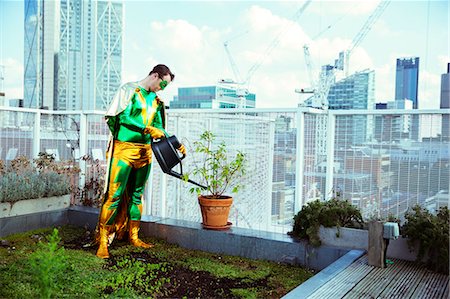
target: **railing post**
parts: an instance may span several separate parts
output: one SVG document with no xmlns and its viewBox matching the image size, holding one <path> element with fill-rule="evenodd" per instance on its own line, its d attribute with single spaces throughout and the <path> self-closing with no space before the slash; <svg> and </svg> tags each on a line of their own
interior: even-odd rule
<svg viewBox="0 0 450 299">
<path fill-rule="evenodd" d="M 40 125 L 41 118 L 41 114 L 40 110 L 37 110 L 35 113 L 35 117 L 33 131 L 33 150 L 32 155 L 34 156 L 30 158 L 34 159 L 32 158 L 37 158 L 40 151 L 40 143 L 41 138 L 40 133 L 41 123 Z"/>
<path fill-rule="evenodd" d="M 295 193 L 294 212 L 294 216 L 301 210 L 304 203 L 303 198 L 304 171 L 304 167 L 305 139 L 304 120 L 305 112 L 300 106 L 297 110 L 296 115 L 297 130 L 296 139 L 296 178 Z"/>
<path fill-rule="evenodd" d="M 80 151 L 79 168 L 80 166 L 79 185 L 80 189 L 83 189 L 85 185 L 86 177 L 86 160 L 82 159 L 82 158 L 88 154 L 88 135 L 87 116 L 85 113 L 81 112 L 80 117 L 80 139 L 79 141 Z"/>
<path fill-rule="evenodd" d="M 326 151 L 327 155 L 326 160 L 326 186 L 325 193 L 326 191 L 325 198 L 326 200 L 330 200 L 334 195 L 333 190 L 334 156 L 335 133 L 336 123 L 335 125 L 336 117 L 330 110 L 328 110 L 327 125 L 327 136 Z"/>
</svg>

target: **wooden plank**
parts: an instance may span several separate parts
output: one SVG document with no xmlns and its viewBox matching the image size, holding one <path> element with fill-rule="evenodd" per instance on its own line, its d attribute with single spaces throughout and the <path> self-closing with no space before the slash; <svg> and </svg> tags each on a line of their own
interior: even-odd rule
<svg viewBox="0 0 450 299">
<path fill-rule="evenodd" d="M 394 263 L 386 268 L 380 268 L 368 265 L 368 256 L 363 256 L 334 277 L 309 297 L 309 299 L 322 298 L 346 298 L 350 299 L 377 298 L 421 298 L 436 298 L 449 299 L 449 276 L 432 272 L 415 263 L 401 260 L 393 259 Z"/>
<path fill-rule="evenodd" d="M 443 298 L 447 299 L 450 298 L 450 293 L 449 295 L 450 287 L 448 276 L 446 282 L 446 287 L 442 298 L 445 299 Z"/>
<path fill-rule="evenodd" d="M 372 271 L 373 267 L 367 265 L 367 256 L 363 256 L 348 267 L 331 280 L 324 285 L 310 296 L 307 298 L 311 299 L 318 298 L 318 299 L 325 298 L 340 298 L 345 295 L 348 291 L 356 285 L 371 271 Z"/>
<path fill-rule="evenodd" d="M 425 273 L 420 265 L 414 263 L 408 262 L 402 270 L 401 275 L 398 275 L 396 280 L 392 281 L 395 283 L 388 285 L 390 286 L 383 290 L 379 296 L 381 298 L 409 298 L 414 292 L 417 285 L 421 280 Z"/>
<path fill-rule="evenodd" d="M 376 297 L 395 280 L 405 266 L 406 266 L 406 262 L 401 260 L 395 260 L 394 264 L 384 269 L 380 268 L 376 268 L 372 271 L 355 287 L 347 294 L 343 298 L 353 299 L 354 298 L 372 297 Z"/>
<path fill-rule="evenodd" d="M 432 295 L 439 284 L 439 279 L 440 275 L 438 273 L 428 272 L 419 283 L 417 286 L 416 290 L 414 292 L 411 296 L 412 299 L 426 298 L 430 298 L 430 294 Z"/>
</svg>

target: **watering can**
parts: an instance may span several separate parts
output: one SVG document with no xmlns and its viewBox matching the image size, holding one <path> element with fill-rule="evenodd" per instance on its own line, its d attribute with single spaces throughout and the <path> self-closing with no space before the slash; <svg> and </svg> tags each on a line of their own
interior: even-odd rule
<svg viewBox="0 0 450 299">
<path fill-rule="evenodd" d="M 152 149 L 155 156 L 163 172 L 167 174 L 175 177 L 179 179 L 183 179 L 182 163 L 180 162 L 187 156 L 183 154 L 180 158 L 177 148 L 181 145 L 175 135 L 166 138 L 162 138 L 152 143 Z M 203 189 L 207 189 L 207 187 L 200 184 L 189 179 L 188 182 L 197 185 Z M 173 169 L 178 163 L 180 166 L 180 173 L 175 172 Z"/>
</svg>

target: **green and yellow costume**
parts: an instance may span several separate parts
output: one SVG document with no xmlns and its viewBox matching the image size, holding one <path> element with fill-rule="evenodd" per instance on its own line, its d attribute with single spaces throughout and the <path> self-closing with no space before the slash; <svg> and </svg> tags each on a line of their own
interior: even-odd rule
<svg viewBox="0 0 450 299">
<path fill-rule="evenodd" d="M 134 82 L 123 85 L 116 94 L 106 115 L 107 123 L 111 132 L 111 136 L 108 146 L 107 154 L 108 160 L 108 168 L 105 180 L 105 196 L 99 217 L 97 241 L 100 245 L 96 255 L 103 258 L 109 257 L 107 247 L 114 237 L 122 238 L 124 234 L 128 229 L 131 243 L 136 246 L 147 248 L 151 246 L 138 239 L 138 234 L 142 210 L 142 202 L 145 185 L 151 169 L 152 156 L 151 145 L 152 139 L 168 135 L 164 128 L 165 122 L 164 103 L 158 98 L 154 92 L 149 92 Z"/>
</svg>

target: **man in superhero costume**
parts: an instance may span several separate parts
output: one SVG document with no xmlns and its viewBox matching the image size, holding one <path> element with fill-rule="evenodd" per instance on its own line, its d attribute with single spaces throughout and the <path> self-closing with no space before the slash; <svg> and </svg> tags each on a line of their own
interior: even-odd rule
<svg viewBox="0 0 450 299">
<path fill-rule="evenodd" d="M 111 135 L 107 150 L 108 166 L 105 182 L 105 196 L 101 209 L 97 229 L 97 241 L 99 245 L 96 255 L 101 258 L 109 258 L 108 246 L 114 237 L 122 238 L 127 231 L 130 243 L 137 247 L 149 248 L 153 246 L 142 241 L 138 238 L 142 208 L 143 191 L 151 169 L 152 156 L 151 143 L 153 139 L 165 138 L 168 134 L 165 130 L 165 121 L 164 104 L 155 93 L 162 90 L 174 79 L 174 75 L 167 66 L 160 64 L 154 67 L 147 77 L 140 81 L 127 83 L 120 87 L 114 98 L 105 116 Z M 182 144 L 177 150 L 185 154 L 185 149 Z"/>
</svg>

